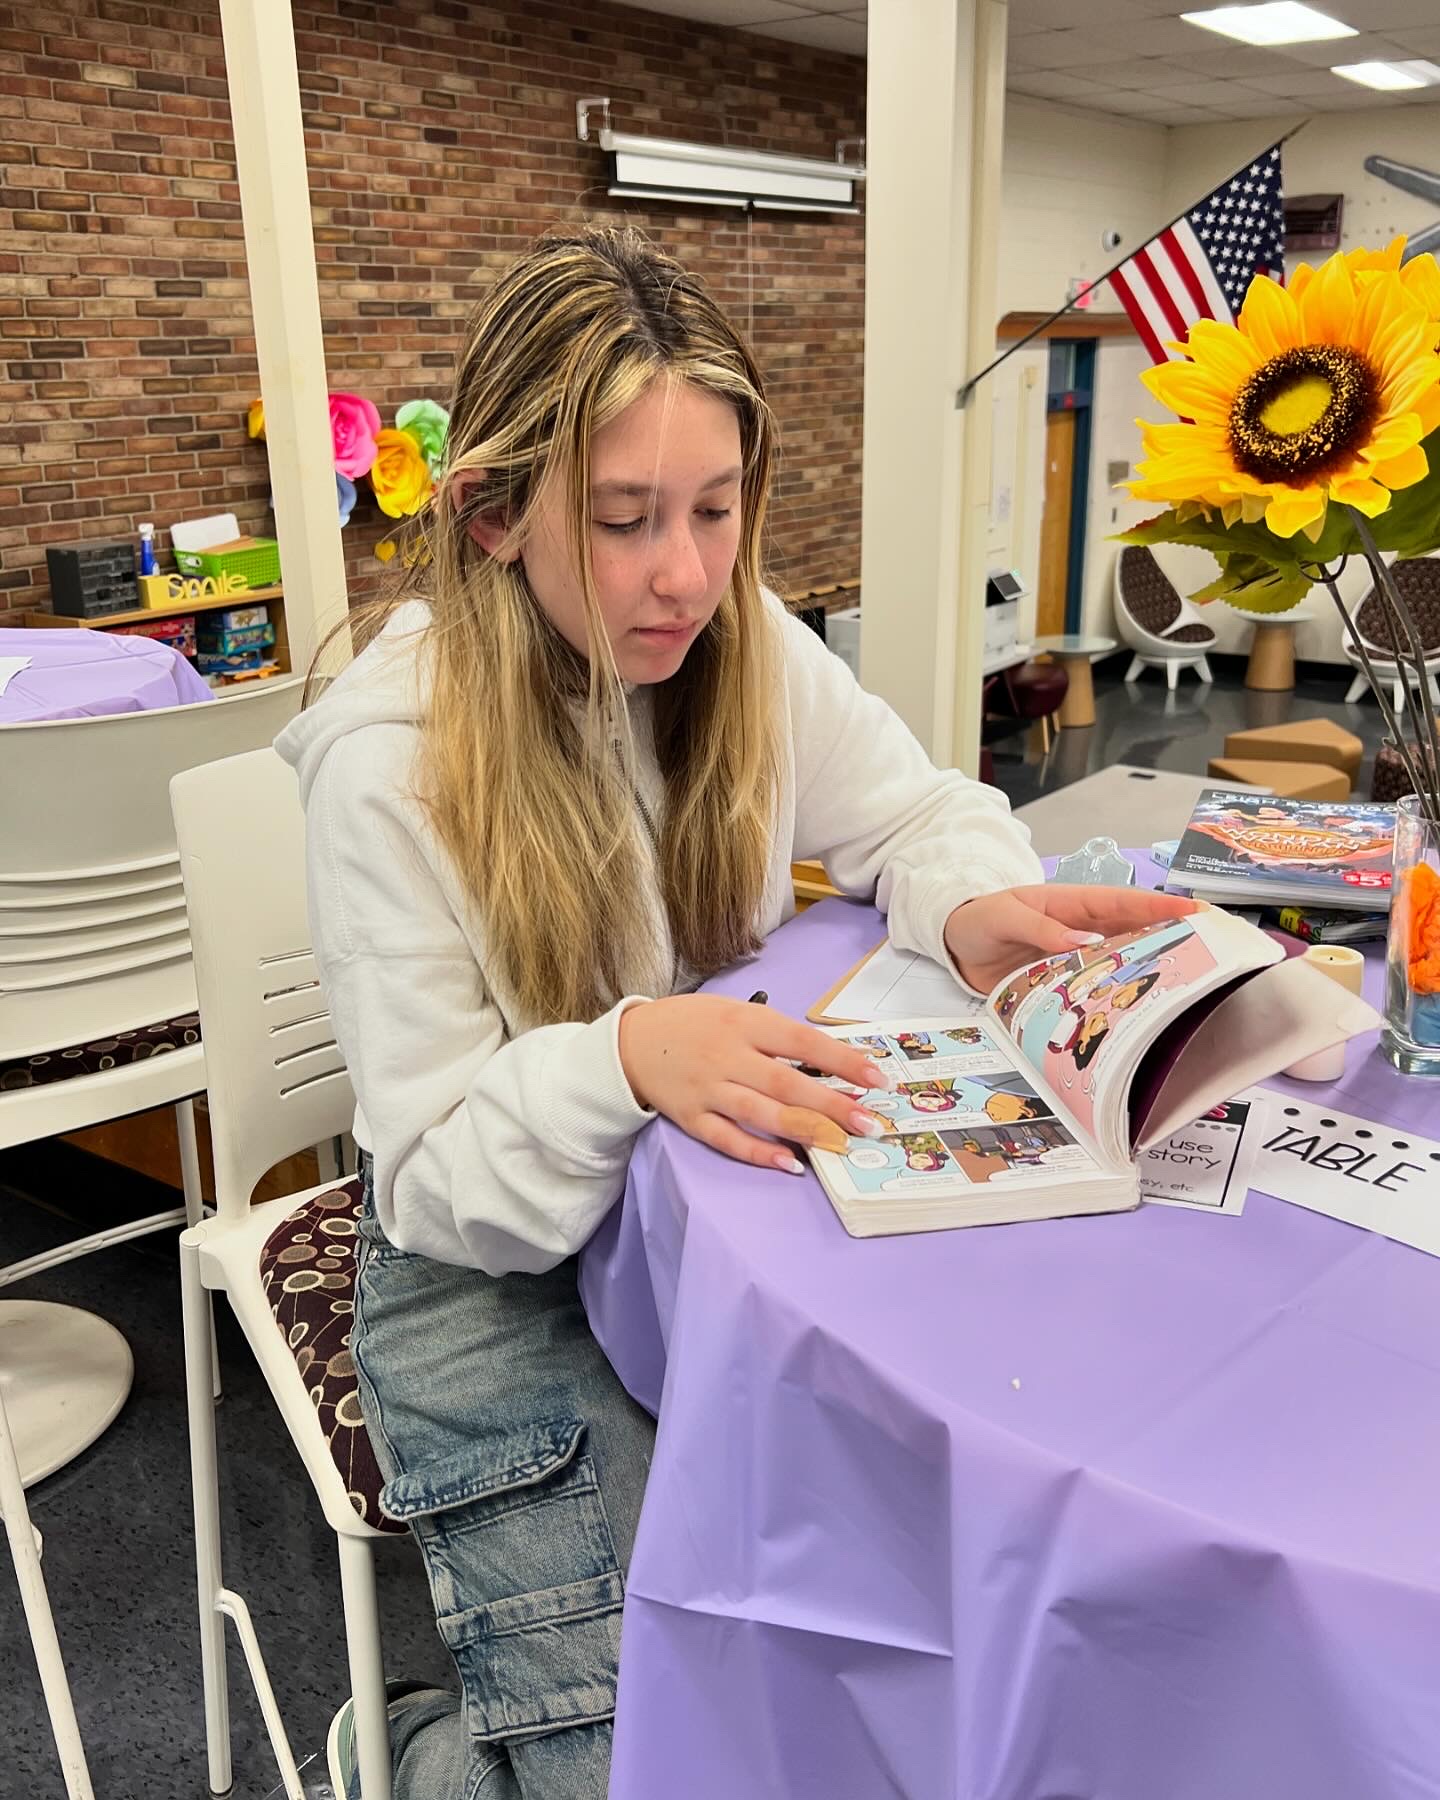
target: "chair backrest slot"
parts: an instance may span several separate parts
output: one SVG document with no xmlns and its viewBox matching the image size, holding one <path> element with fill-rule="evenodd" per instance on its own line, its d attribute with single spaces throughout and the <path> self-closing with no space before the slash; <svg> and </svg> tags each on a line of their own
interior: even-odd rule
<svg viewBox="0 0 1440 1800">
<path fill-rule="evenodd" d="M 353 1119 L 354 1100 L 308 942 L 303 817 L 294 775 L 272 750 L 261 750 L 182 773 L 172 782 L 172 800 L 194 950 L 196 980 L 205 1046 L 217 1207 L 221 1217 L 243 1217 L 260 1177 L 285 1158 L 347 1131 Z"/>
</svg>

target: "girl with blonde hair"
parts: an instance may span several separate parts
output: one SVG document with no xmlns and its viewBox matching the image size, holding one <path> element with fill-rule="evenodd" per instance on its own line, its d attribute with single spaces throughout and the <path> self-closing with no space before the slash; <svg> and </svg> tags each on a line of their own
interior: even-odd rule
<svg viewBox="0 0 1440 1800">
<path fill-rule="evenodd" d="M 948 961 L 979 990 L 1022 964 L 1187 906 L 1134 891 L 1050 888 L 1001 794 L 929 762 L 902 722 L 761 585 L 761 547 L 776 432 L 753 357 L 696 278 L 633 232 L 593 231 L 545 240 L 501 278 L 474 314 L 456 372 L 445 475 L 427 520 L 415 588 L 358 657 L 277 742 L 298 773 L 306 809 L 312 929 L 327 998 L 357 1094 L 365 1189 L 353 1340 L 363 1410 L 385 1477 L 384 1508 L 413 1525 L 462 1694 L 396 1687 L 390 1705 L 396 1800 L 601 1800 L 606 1793 L 623 1590 L 655 1427 L 624 1391 L 588 1330 L 576 1291 L 576 1255 L 621 1193 L 634 1136 L 659 1113 L 725 1155 L 790 1176 L 804 1171 L 782 1140 L 781 1108 L 806 1106 L 867 1137 L 884 1126 L 797 1063 L 866 1090 L 889 1084 L 862 1051 L 765 1008 L 692 992 L 705 977 L 751 954 L 792 911 L 791 859 L 820 856 L 841 890 L 879 903 L 897 944 Z M 336 1793 L 359 1792 L 349 1704 L 330 1731 Z"/>
</svg>

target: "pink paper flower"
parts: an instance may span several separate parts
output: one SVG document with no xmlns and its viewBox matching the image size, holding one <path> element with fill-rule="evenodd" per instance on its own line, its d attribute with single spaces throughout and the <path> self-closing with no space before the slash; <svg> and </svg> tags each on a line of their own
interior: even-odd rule
<svg viewBox="0 0 1440 1800">
<path fill-rule="evenodd" d="M 333 393 L 328 396 L 335 466 L 338 473 L 353 481 L 370 471 L 377 453 L 376 439 L 381 427 L 380 415 L 375 406 L 362 396 L 351 393 Z"/>
</svg>

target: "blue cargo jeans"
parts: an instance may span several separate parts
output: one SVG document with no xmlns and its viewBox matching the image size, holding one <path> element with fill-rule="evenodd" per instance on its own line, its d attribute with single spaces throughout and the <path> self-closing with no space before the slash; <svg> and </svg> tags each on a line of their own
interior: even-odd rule
<svg viewBox="0 0 1440 1800">
<path fill-rule="evenodd" d="M 423 1555 L 440 1634 L 455 1659 L 461 1693 L 405 1710 L 392 1726 L 396 1800 L 603 1800 L 607 1792 L 623 1591 L 654 1441 L 654 1420 L 627 1395 L 587 1326 L 573 1258 L 542 1275 L 512 1274 L 497 1278 L 395 1249 L 375 1219 L 366 1157 L 353 1342 L 361 1406 L 385 1481 L 382 1508 L 410 1525 Z"/>
</svg>

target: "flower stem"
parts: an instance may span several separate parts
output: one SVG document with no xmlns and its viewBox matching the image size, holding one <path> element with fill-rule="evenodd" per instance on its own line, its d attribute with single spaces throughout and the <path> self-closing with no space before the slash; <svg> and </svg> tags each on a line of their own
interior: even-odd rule
<svg viewBox="0 0 1440 1800">
<path fill-rule="evenodd" d="M 1423 638 L 1382 557 L 1364 516 L 1353 507 L 1347 507 L 1360 539 L 1385 612 L 1391 642 L 1403 679 L 1413 672 L 1406 669 L 1406 648 L 1412 661 L 1415 686 L 1412 706 L 1417 754 L 1428 775 L 1425 786 L 1419 790 L 1432 823 L 1440 826 L 1440 737 L 1430 693 L 1430 677 Z"/>
<path fill-rule="evenodd" d="M 1322 568 L 1321 579 L 1329 592 L 1358 655 L 1387 727 L 1394 747 L 1401 758 L 1407 776 L 1433 822 L 1440 824 L 1434 817 L 1435 809 L 1425 791 L 1427 773 L 1422 765 L 1417 765 L 1414 753 L 1406 740 L 1401 723 L 1394 710 L 1384 683 L 1371 659 L 1365 641 L 1359 632 L 1341 595 L 1335 577 Z"/>
<path fill-rule="evenodd" d="M 1406 773 L 1420 792 L 1420 773 L 1415 764 L 1413 755 L 1405 739 L 1400 720 L 1393 708 L 1386 686 L 1370 657 L 1368 646 L 1359 632 L 1339 590 L 1335 577 L 1324 571 L 1320 578 L 1329 591 L 1359 657 L 1383 716 L 1393 744 L 1405 763 Z"/>
</svg>

